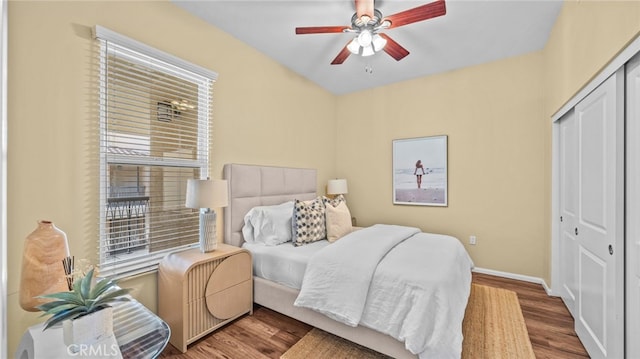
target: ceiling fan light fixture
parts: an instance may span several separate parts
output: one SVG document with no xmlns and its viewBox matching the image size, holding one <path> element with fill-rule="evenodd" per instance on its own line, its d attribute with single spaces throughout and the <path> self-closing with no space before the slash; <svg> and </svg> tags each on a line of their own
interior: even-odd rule
<svg viewBox="0 0 640 359">
<path fill-rule="evenodd" d="M 387 40 L 378 34 L 375 34 L 372 39 L 372 45 L 375 52 L 381 51 L 385 46 L 387 44 Z"/>
<path fill-rule="evenodd" d="M 365 57 L 370 56 L 375 54 L 374 48 L 370 45 L 369 46 L 363 47 L 362 52 L 362 56 Z"/>
<path fill-rule="evenodd" d="M 358 41 L 358 37 L 355 37 L 347 46 L 347 48 L 352 54 L 357 55 L 359 54 L 360 46 L 359 42 Z"/>
<path fill-rule="evenodd" d="M 358 36 L 358 42 L 360 46 L 364 47 L 368 47 L 371 45 L 372 39 L 372 34 L 369 29 L 364 29 Z"/>
<path fill-rule="evenodd" d="M 374 8 L 376 0 L 354 0 L 356 11 L 351 18 L 351 26 L 326 26 L 296 27 L 296 34 L 348 33 L 354 33 L 358 35 L 342 48 L 330 65 L 337 65 L 342 64 L 350 54 L 365 56 L 370 56 L 384 49 L 388 55 L 399 61 L 409 55 L 409 51 L 385 34 L 378 34 L 382 31 L 407 25 L 445 15 L 447 13 L 446 9 L 445 0 L 438 0 L 390 15 L 385 18 L 379 10 Z"/>
</svg>

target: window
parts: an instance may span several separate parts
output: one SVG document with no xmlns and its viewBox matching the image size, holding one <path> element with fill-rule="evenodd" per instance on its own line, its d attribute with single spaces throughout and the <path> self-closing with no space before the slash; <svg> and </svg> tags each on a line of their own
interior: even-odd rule
<svg viewBox="0 0 640 359">
<path fill-rule="evenodd" d="M 186 183 L 189 178 L 206 178 L 208 174 L 210 139 L 210 119 L 212 99 L 212 86 L 217 77 L 216 73 L 196 66 L 98 26 L 95 33 L 99 43 L 100 95 L 100 216 L 99 261 L 102 274 L 124 276 L 155 269 L 159 260 L 169 251 L 198 244 L 199 212 L 185 207 Z"/>
</svg>

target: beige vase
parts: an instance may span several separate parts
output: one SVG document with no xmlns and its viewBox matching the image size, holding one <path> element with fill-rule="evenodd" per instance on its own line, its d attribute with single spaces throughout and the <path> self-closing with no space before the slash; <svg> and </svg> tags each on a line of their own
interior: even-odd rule
<svg viewBox="0 0 640 359">
<path fill-rule="evenodd" d="M 24 244 L 20 288 L 20 304 L 23 309 L 29 311 L 39 311 L 35 307 L 47 301 L 35 297 L 45 294 L 68 291 L 62 260 L 70 255 L 67 240 L 66 234 L 55 226 L 51 221 L 38 221 L 38 227 L 32 233 L 27 236 Z"/>
</svg>

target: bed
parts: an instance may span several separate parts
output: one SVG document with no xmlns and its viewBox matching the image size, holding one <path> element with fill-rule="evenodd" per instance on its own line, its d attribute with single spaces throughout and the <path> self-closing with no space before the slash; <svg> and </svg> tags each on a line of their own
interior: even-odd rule
<svg viewBox="0 0 640 359">
<path fill-rule="evenodd" d="M 224 209 L 225 243 L 246 248 L 251 251 L 254 262 L 254 302 L 328 332 L 395 358 L 456 357 L 456 351 L 448 349 L 442 351 L 433 343 L 441 340 L 445 343 L 444 347 L 462 345 L 461 323 L 470 290 L 472 263 L 462 245 L 453 237 L 424 233 L 412 228 L 389 225 L 378 225 L 355 231 L 332 244 L 325 240 L 295 247 L 290 243 L 274 246 L 268 246 L 245 242 L 243 232 L 245 216 L 255 207 L 280 205 L 293 200 L 310 201 L 317 198 L 317 175 L 315 169 L 310 169 L 234 164 L 227 164 L 224 168 L 224 177 L 229 183 L 229 205 Z M 370 291 L 376 294 L 375 300 L 371 300 L 372 293 L 360 304 L 367 307 L 359 316 L 351 314 L 351 302 L 344 306 L 347 313 L 325 312 L 324 308 L 317 308 L 312 302 L 316 295 L 326 293 L 326 287 L 313 287 L 310 273 L 315 271 L 305 268 L 320 268 L 320 278 L 328 274 L 322 269 L 329 266 L 312 264 L 324 257 L 330 261 L 340 256 L 342 249 L 360 243 L 370 243 L 367 238 L 378 233 L 385 235 L 401 232 L 402 236 L 392 248 L 407 246 L 412 242 L 424 246 L 431 241 L 444 241 L 455 250 L 449 261 L 447 255 L 435 254 L 425 257 L 424 263 L 433 263 L 438 267 L 407 275 L 415 278 L 451 272 L 453 276 L 445 286 L 453 288 L 448 297 L 434 295 L 430 302 L 447 302 L 439 307 L 425 306 L 413 302 L 416 298 L 408 298 L 407 315 L 413 321 L 404 326 L 413 327 L 422 323 L 433 323 L 431 330 L 439 334 L 425 340 L 434 346 L 422 351 L 412 343 L 415 330 L 409 335 L 401 330 L 394 332 L 394 325 L 382 323 L 382 327 L 375 330 L 377 320 L 370 314 L 379 312 L 394 317 L 399 307 L 395 301 L 387 305 L 383 301 L 396 289 L 386 289 L 379 286 L 393 277 L 382 278 L 360 290 L 365 292 Z M 390 262 L 395 256 L 380 252 L 380 268 L 384 262 L 394 275 L 401 272 L 397 263 Z M 330 288 L 339 295 L 349 296 L 348 290 L 359 290 L 339 280 L 336 288 Z M 379 267 L 372 271 L 378 279 Z M 356 272 L 367 265 L 358 264 Z M 403 261 L 405 257 L 396 257 L 395 261 Z"/>
</svg>

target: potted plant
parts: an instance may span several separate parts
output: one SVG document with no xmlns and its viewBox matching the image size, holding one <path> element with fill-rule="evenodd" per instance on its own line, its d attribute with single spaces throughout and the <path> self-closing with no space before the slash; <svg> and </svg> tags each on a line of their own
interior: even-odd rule
<svg viewBox="0 0 640 359">
<path fill-rule="evenodd" d="M 84 344 L 89 345 L 100 341 L 113 335 L 113 311 L 111 304 L 121 301 L 130 301 L 128 294 L 130 290 L 119 288 L 116 282 L 110 279 L 94 280 L 94 270 L 92 267 L 87 274 L 74 281 L 71 291 L 48 294 L 38 297 L 53 300 L 36 307 L 47 315 L 52 315 L 45 323 L 43 331 L 59 323 L 63 323 L 63 333 L 65 344 L 69 345 L 76 344 Z"/>
</svg>

